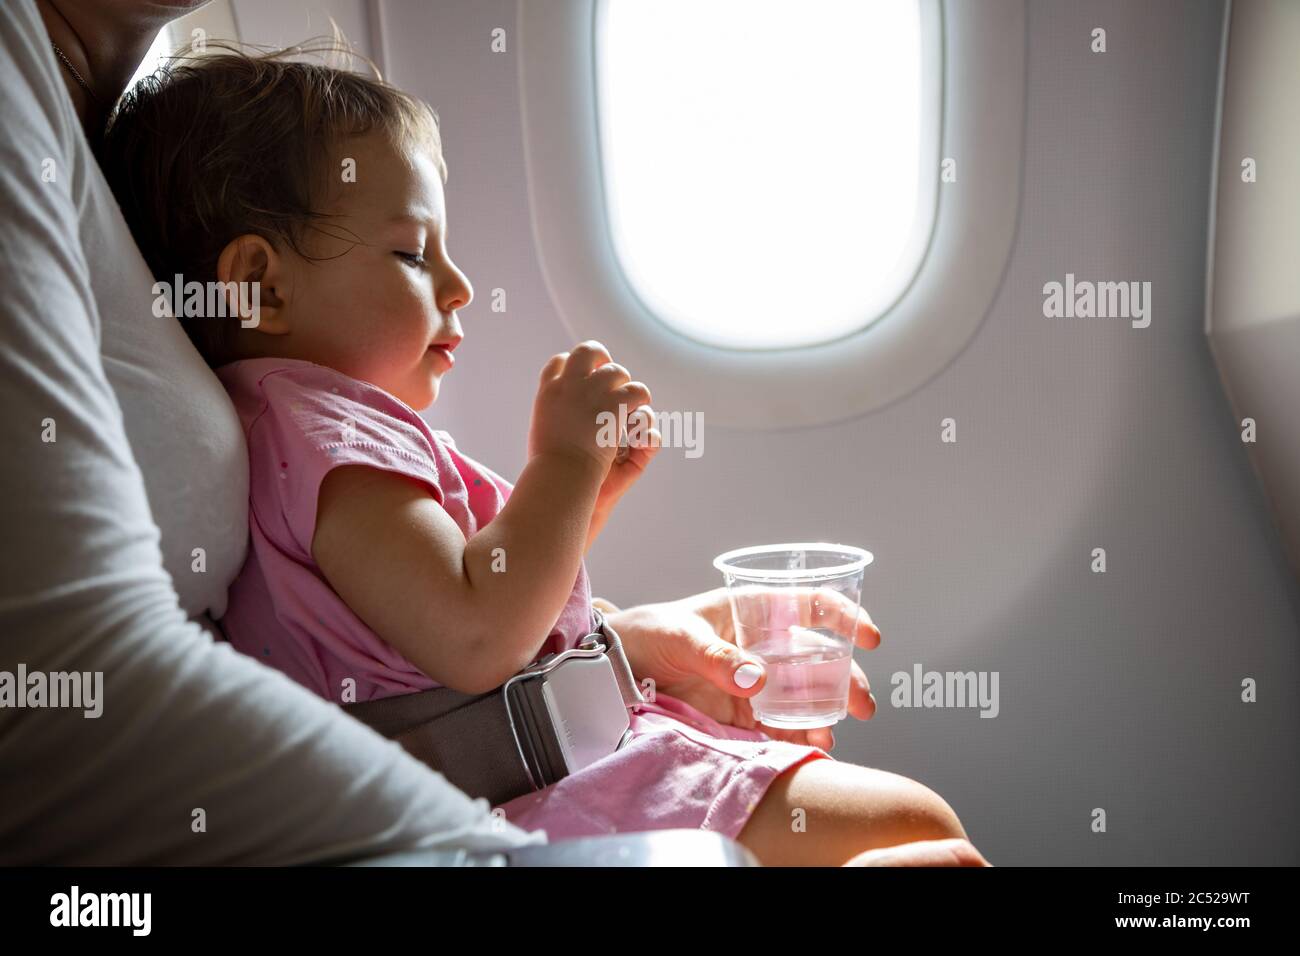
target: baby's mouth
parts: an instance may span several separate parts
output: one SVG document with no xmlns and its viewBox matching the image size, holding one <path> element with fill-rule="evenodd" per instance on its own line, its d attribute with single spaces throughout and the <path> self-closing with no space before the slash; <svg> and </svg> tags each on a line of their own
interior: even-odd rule
<svg viewBox="0 0 1300 956">
<path fill-rule="evenodd" d="M 430 345 L 428 351 L 435 353 L 443 359 L 447 364 L 448 368 L 454 367 L 455 361 L 454 357 L 451 352 L 446 346 L 440 345 Z"/>
</svg>

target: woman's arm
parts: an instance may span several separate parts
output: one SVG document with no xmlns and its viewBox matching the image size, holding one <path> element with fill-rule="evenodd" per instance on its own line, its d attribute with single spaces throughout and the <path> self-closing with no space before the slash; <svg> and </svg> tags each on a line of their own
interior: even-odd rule
<svg viewBox="0 0 1300 956">
<path fill-rule="evenodd" d="M 183 615 L 159 554 L 159 536 L 98 351 L 98 320 L 89 289 L 74 200 L 87 157 L 70 145 L 79 133 L 31 0 L 17 0 L 0 20 L 0 87 L 7 91 L 0 119 L 0 290 L 0 445 L 6 452 L 0 476 L 0 671 L 77 672 L 103 683 L 96 717 L 86 707 L 0 708 L 0 863 L 296 863 L 431 846 L 492 847 L 544 840 L 491 817 L 485 801 L 472 801 L 408 755 L 281 675 L 213 641 Z"/>
</svg>

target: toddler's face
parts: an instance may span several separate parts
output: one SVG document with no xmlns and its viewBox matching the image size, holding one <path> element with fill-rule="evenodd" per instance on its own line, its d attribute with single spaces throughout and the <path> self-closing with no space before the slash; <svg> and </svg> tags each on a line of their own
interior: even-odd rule
<svg viewBox="0 0 1300 956">
<path fill-rule="evenodd" d="M 383 388 L 419 411 L 436 401 L 442 377 L 451 368 L 448 355 L 431 347 L 440 342 L 450 351 L 464 336 L 455 312 L 471 302 L 472 286 L 447 253 L 444 192 L 434 159 L 424 151 L 399 151 L 382 134 L 374 133 L 339 144 L 329 167 L 337 179 L 320 211 L 328 215 L 307 232 L 304 249 L 316 262 L 289 253 L 281 258 L 290 293 L 285 303 L 289 333 L 276 352 L 320 363 Z M 355 160 L 355 182 L 343 180 L 346 159 Z"/>
</svg>

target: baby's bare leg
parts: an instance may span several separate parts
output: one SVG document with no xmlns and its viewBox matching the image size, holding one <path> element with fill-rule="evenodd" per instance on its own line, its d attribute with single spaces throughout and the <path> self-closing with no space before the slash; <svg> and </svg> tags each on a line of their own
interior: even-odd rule
<svg viewBox="0 0 1300 956">
<path fill-rule="evenodd" d="M 837 866 L 865 850 L 923 840 L 967 837 L 956 814 L 943 799 L 923 785 L 904 776 L 829 759 L 811 759 L 787 771 L 774 780 L 737 839 L 766 866 L 794 865 Z"/>
</svg>

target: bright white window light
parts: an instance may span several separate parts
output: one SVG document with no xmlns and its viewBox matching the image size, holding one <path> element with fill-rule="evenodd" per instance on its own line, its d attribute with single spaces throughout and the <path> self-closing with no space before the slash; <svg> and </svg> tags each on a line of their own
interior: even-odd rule
<svg viewBox="0 0 1300 956">
<path fill-rule="evenodd" d="M 925 245 L 915 234 L 933 221 L 920 209 L 922 162 L 936 162 L 922 153 L 922 38 L 918 0 L 602 0 L 596 23 L 597 108 L 607 216 L 615 252 L 636 296 L 669 327 L 704 344 L 741 349 L 789 348 L 828 342 L 863 328 L 893 304 L 919 268 Z"/>
<path fill-rule="evenodd" d="M 127 86 L 127 90 L 134 86 L 137 81 L 144 77 L 152 74 L 160 65 L 163 59 L 173 52 L 171 48 L 172 43 L 171 31 L 165 26 L 160 31 L 148 50 Z"/>
</svg>

